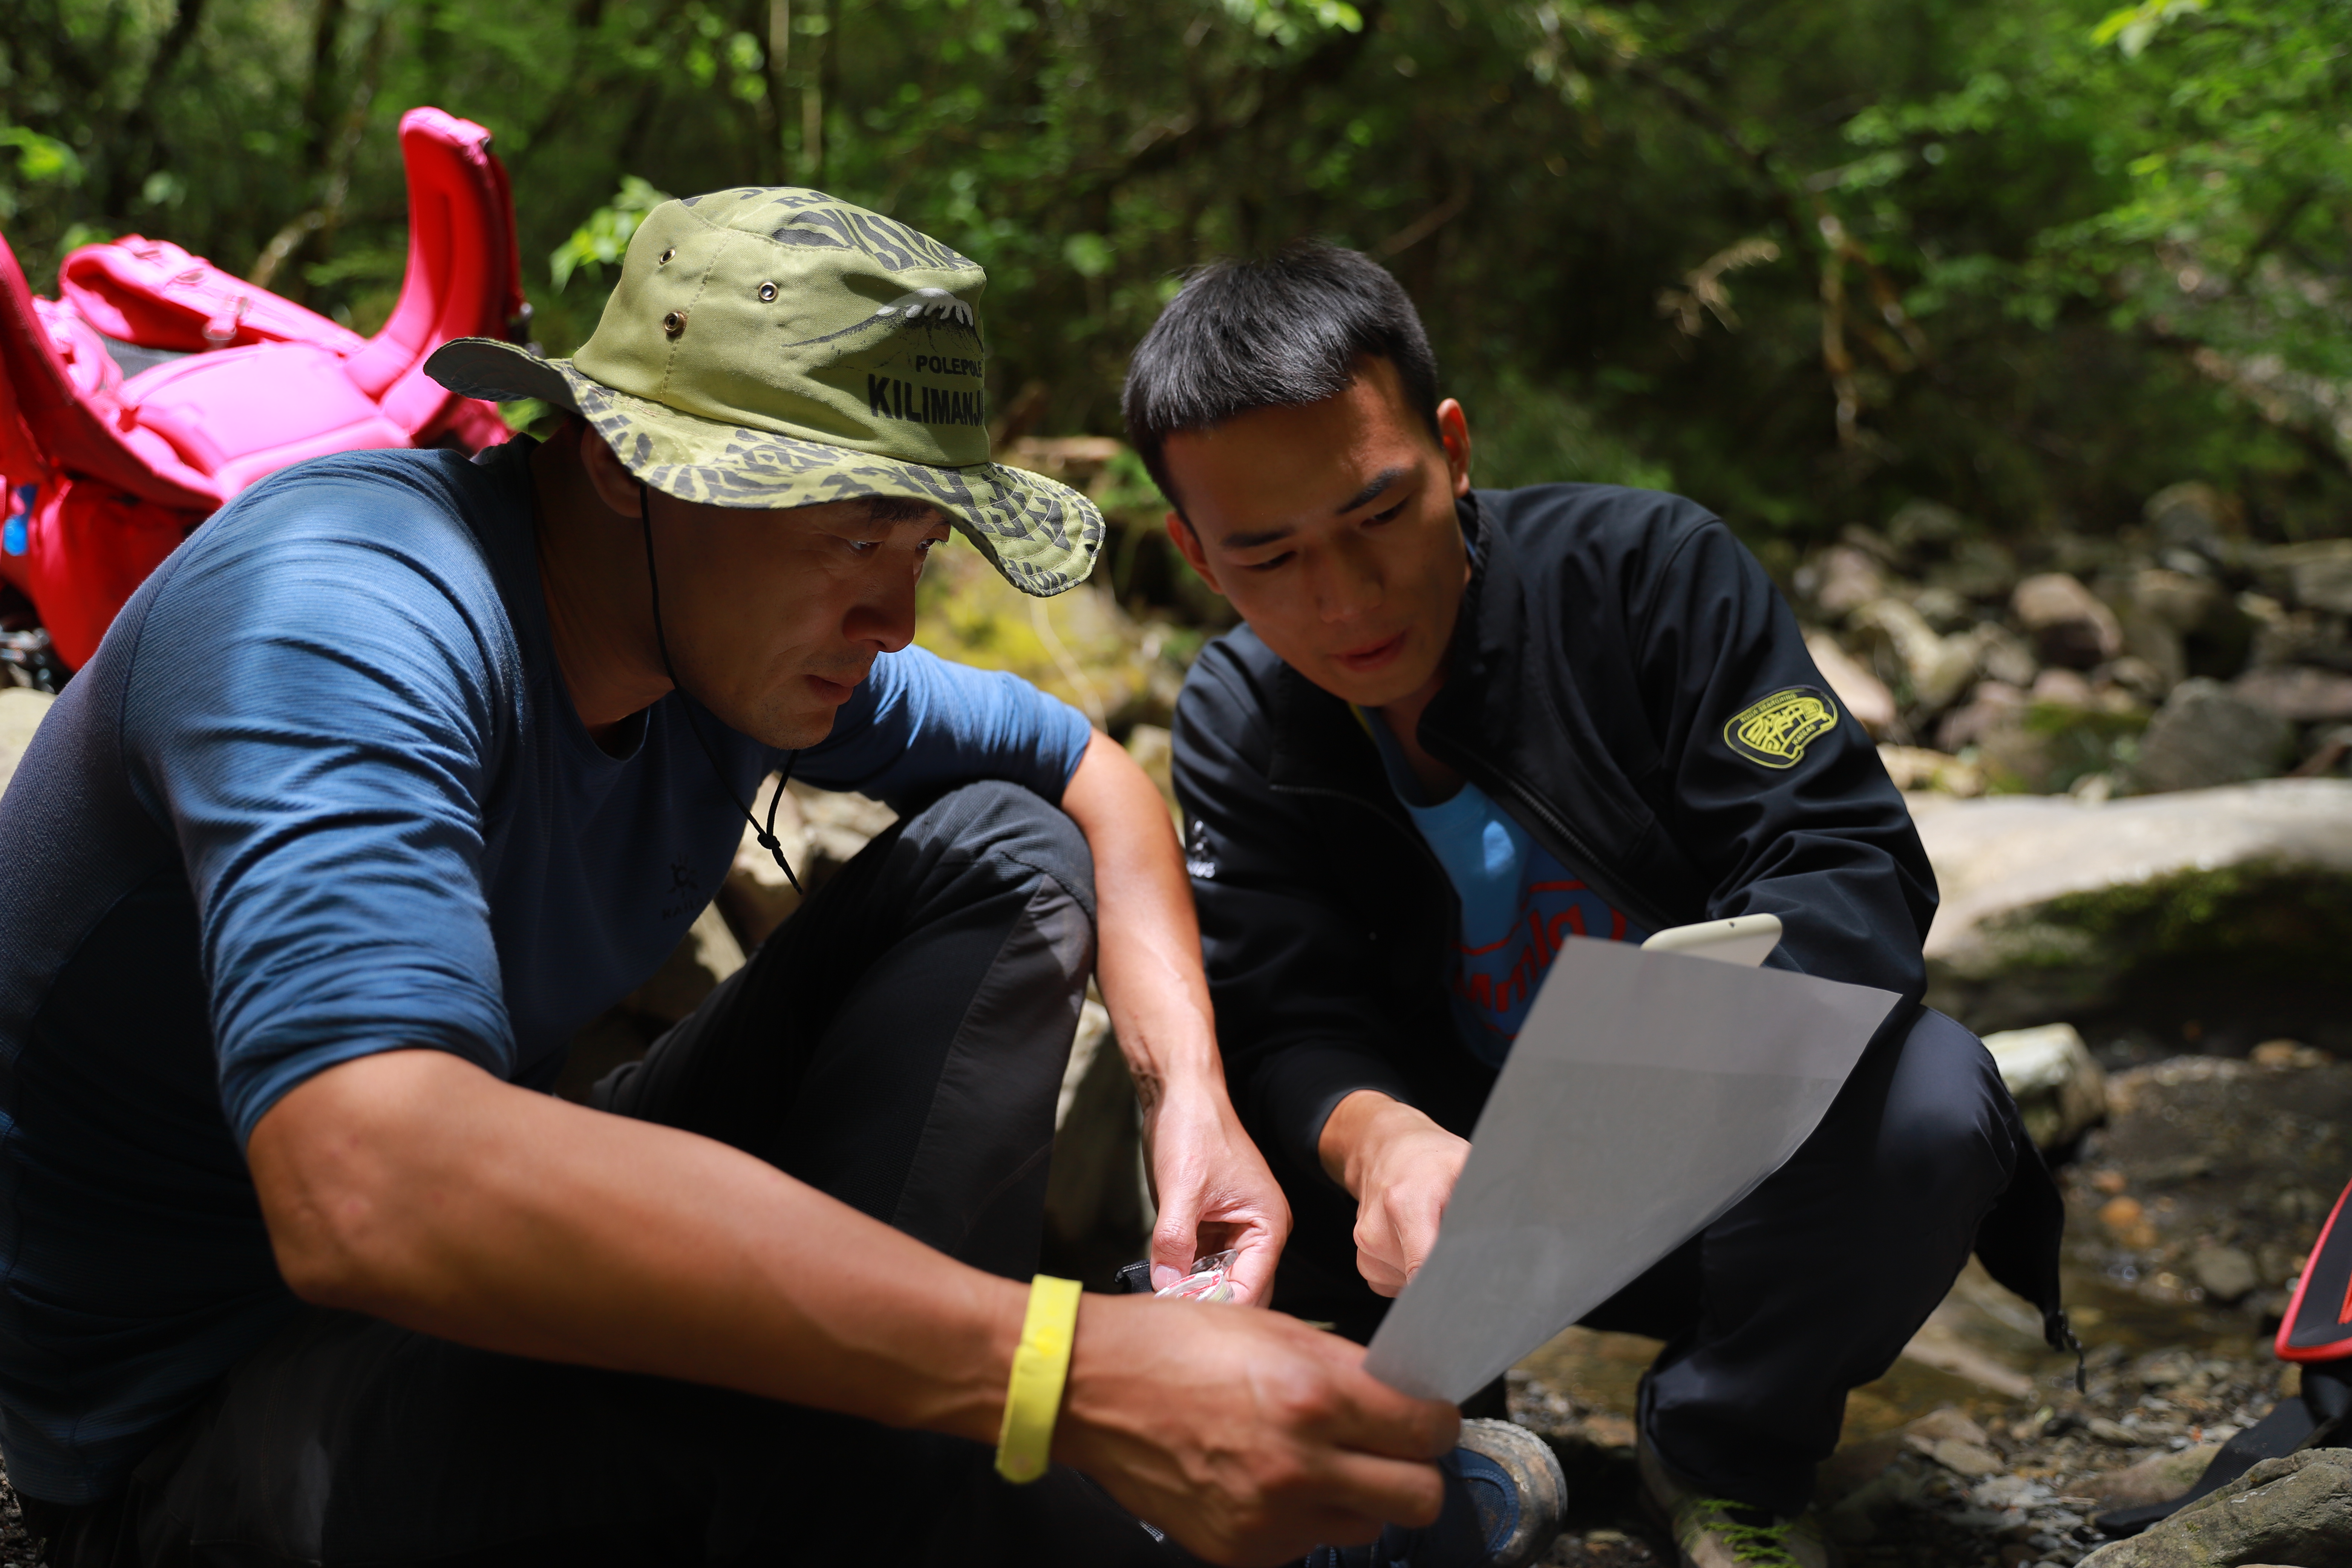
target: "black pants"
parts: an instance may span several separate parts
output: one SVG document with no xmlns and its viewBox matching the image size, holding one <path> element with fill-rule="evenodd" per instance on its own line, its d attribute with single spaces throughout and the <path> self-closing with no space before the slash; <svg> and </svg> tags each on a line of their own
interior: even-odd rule
<svg viewBox="0 0 2352 1568">
<path fill-rule="evenodd" d="M 1643 1427 L 1667 1463 L 1714 1492 L 1784 1515 L 1801 1511 L 1811 1495 L 1813 1467 L 1835 1448 L 1848 1390 L 1882 1375 L 1955 1280 L 1987 1215 L 2025 1161 L 2041 1167 L 1987 1050 L 1968 1030 L 1939 1014 L 1924 1011 L 1907 1035 L 1883 1041 L 1865 1056 L 1814 1133 L 1787 1163 L 1738 1205 L 1585 1319 L 1586 1326 L 1656 1337 L 1668 1342 L 1643 1384 Z M 1318 1173 L 1282 1171 L 1296 1226 L 1276 1281 L 1275 1306 L 1368 1340 L 1389 1305 L 1367 1288 L 1354 1267 L 1352 1201 Z M 1467 1136 L 1492 1079 L 1470 1074 L 1428 1084 L 1423 1110 Z"/>
<path fill-rule="evenodd" d="M 608 1373 L 474 1350 L 356 1315 L 314 1310 L 236 1367 L 211 1400 L 140 1465 L 124 1497 L 82 1510 L 28 1503 L 27 1524 L 66 1568 L 312 1564 L 529 1564 L 1150 1563 L 1169 1560 L 1135 1522 L 1066 1469 L 1026 1489 L 1001 1482 L 985 1447 L 659 1378 Z M 600 1107 L 723 1139 L 972 1266 L 1024 1279 L 1036 1268 L 1056 1093 L 1093 957 L 1092 871 L 1085 843 L 1065 815 L 1010 784 L 974 784 L 955 791 L 879 837 L 649 1056 L 597 1086 Z"/>
</svg>

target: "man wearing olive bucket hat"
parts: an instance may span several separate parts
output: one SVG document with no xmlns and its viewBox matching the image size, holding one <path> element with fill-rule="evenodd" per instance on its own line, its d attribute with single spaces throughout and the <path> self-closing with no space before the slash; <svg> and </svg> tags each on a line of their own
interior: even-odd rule
<svg viewBox="0 0 2352 1568">
<path fill-rule="evenodd" d="M 544 445 L 338 455 L 285 470 L 220 512 L 154 574 L 48 715 L 0 807 L 0 1441 L 29 1527 L 58 1564 L 1156 1562 L 1182 1544 L 1215 1560 L 1265 1562 L 1436 1516 L 1455 1415 L 1370 1381 L 1353 1347 L 1279 1315 L 1033 1285 L 1055 1094 L 1087 975 L 1096 972 L 1146 1101 L 1163 1282 L 1202 1252 L 1235 1247 L 1241 1294 L 1264 1301 L 1288 1213 L 1224 1097 L 1180 853 L 1157 795 L 1123 752 L 1021 681 L 950 666 L 910 647 L 916 574 L 953 527 L 1028 594 L 1058 594 L 1087 575 L 1102 524 L 1078 494 L 986 460 L 976 265 L 931 239 L 814 191 L 756 188 L 666 204 L 644 222 L 596 333 L 569 363 L 476 339 L 447 345 L 428 368 L 467 395 L 542 398 L 568 414 Z M 724 877 L 767 774 L 885 798 L 902 815 L 690 1016 L 579 1106 L 549 1095 L 572 1033 L 655 972 Z"/>
</svg>

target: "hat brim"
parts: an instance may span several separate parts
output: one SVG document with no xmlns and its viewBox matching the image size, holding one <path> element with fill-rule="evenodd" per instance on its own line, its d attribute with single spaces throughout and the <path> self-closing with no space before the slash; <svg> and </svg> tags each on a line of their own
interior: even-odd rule
<svg viewBox="0 0 2352 1568">
<path fill-rule="evenodd" d="M 1105 535 L 1100 512 L 1084 494 L 1040 475 L 992 462 L 957 468 L 927 465 L 779 432 L 709 420 L 604 385 L 583 374 L 567 360 L 544 360 L 516 344 L 469 337 L 445 343 L 425 362 L 426 374 L 454 393 L 496 402 L 534 398 L 583 416 L 632 473 L 647 485 L 683 500 L 741 509 L 779 509 L 869 498 L 919 500 L 939 508 L 1013 585 L 1035 597 L 1051 597 L 1080 584 L 1090 573 Z"/>
</svg>

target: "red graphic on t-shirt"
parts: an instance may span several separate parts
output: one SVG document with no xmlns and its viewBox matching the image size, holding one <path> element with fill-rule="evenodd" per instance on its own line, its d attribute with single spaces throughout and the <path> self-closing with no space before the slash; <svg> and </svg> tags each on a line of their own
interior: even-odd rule
<svg viewBox="0 0 2352 1568">
<path fill-rule="evenodd" d="M 1611 941 L 1641 940 L 1644 935 L 1580 879 L 1530 880 L 1521 890 L 1519 909 L 1510 929 L 1498 940 L 1477 947 L 1458 942 L 1451 989 L 1483 1030 L 1505 1040 L 1515 1038 L 1551 963 L 1569 936 L 1602 936 Z"/>
</svg>

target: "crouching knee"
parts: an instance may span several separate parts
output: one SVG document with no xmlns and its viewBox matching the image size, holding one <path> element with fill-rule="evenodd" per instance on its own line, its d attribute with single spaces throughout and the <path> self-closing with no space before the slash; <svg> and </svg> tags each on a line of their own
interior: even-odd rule
<svg viewBox="0 0 2352 1568">
<path fill-rule="evenodd" d="M 1018 784 L 999 780 L 979 780 L 950 788 L 911 814 L 904 836 L 909 843 L 951 848 L 959 857 L 998 858 L 1051 879 L 1075 898 L 1091 921 L 1095 910 L 1094 874 L 1090 850 L 1077 825 L 1059 807 Z"/>
<path fill-rule="evenodd" d="M 1874 1175 L 1884 1196 L 1915 1212 L 1923 1205 L 1979 1215 L 2008 1184 L 2020 1154 L 2021 1133 L 2012 1103 L 1989 1052 L 1973 1034 L 1941 1014 L 1925 1011 L 1903 1044 L 1902 1055 L 1891 1080 L 1875 1150 Z"/>
</svg>

